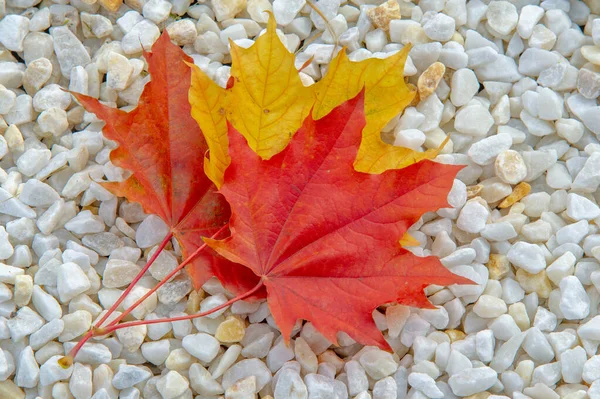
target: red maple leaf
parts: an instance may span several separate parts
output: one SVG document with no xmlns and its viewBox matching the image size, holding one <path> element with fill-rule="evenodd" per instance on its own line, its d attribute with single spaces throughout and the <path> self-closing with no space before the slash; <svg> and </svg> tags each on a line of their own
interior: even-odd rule
<svg viewBox="0 0 600 399">
<path fill-rule="evenodd" d="M 106 138 L 116 141 L 119 145 L 110 155 L 112 163 L 132 172 L 132 176 L 122 182 L 112 182 L 103 184 L 114 194 L 141 204 L 146 212 L 158 215 L 163 219 L 182 246 L 184 258 L 203 244 L 202 237 L 211 236 L 228 222 L 230 214 L 229 206 L 203 171 L 204 157 L 208 147 L 203 135 L 196 121 L 191 116 L 191 108 L 188 100 L 191 72 L 186 62 L 193 62 L 179 47 L 171 43 L 166 30 L 153 46 L 151 52 L 144 52 L 151 80 L 144 88 L 137 107 L 129 112 L 105 106 L 95 98 L 74 93 L 83 106 L 105 122 L 103 133 Z M 197 256 L 196 268 L 187 268 L 193 276 L 199 269 L 208 269 L 208 265 L 219 260 L 205 252 Z"/>
<path fill-rule="evenodd" d="M 192 118 L 188 95 L 191 77 L 191 71 L 187 63 L 194 61 L 177 46 L 172 44 L 166 30 L 152 47 L 152 52 L 144 52 L 151 80 L 144 88 L 136 108 L 128 112 L 103 105 L 97 99 L 81 94 L 73 93 L 85 109 L 106 122 L 102 132 L 106 138 L 116 141 L 119 146 L 109 154 L 112 163 L 132 172 L 131 176 L 123 182 L 108 182 L 103 185 L 116 195 L 141 204 L 146 212 L 158 215 L 169 226 L 170 230 L 146 265 L 127 287 L 119 298 L 96 324 L 79 342 L 61 362 L 66 366 L 72 363 L 74 357 L 85 342 L 95 335 L 126 297 L 173 237 L 180 243 L 185 260 L 157 285 L 110 323 L 108 327 L 115 327 L 117 323 L 166 282 L 183 267 L 192 263 L 187 269 L 197 289 L 212 275 L 212 269 L 221 266 L 226 269 L 230 262 L 211 251 L 204 251 L 203 236 L 225 237 L 230 214 L 229 206 L 210 179 L 204 174 L 204 155 L 209 147 L 196 121 Z"/>
<path fill-rule="evenodd" d="M 289 338 L 297 319 L 310 320 L 330 341 L 335 342 L 337 331 L 344 331 L 362 344 L 390 348 L 372 320 L 372 311 L 381 304 L 395 302 L 418 307 L 432 307 L 422 290 L 429 284 L 443 285 L 472 283 L 467 279 L 453 274 L 434 257 L 419 258 L 402 248 L 398 242 L 408 228 L 426 212 L 449 206 L 446 199 L 454 178 L 461 167 L 424 161 L 401 170 L 390 170 L 379 175 L 356 172 L 353 167 L 365 122 L 362 91 L 357 97 L 341 105 L 324 118 L 315 121 L 309 116 L 286 149 L 266 162 L 250 149 L 242 135 L 229 126 L 231 164 L 226 171 L 221 191 L 231 206 L 230 237 L 220 241 L 207 239 L 207 243 L 220 254 L 235 263 L 216 269 L 215 274 L 238 293 L 247 291 L 248 287 L 255 286 L 254 296 L 266 297 L 272 314 L 285 337 Z M 231 280 L 243 272 L 245 277 Z"/>
</svg>

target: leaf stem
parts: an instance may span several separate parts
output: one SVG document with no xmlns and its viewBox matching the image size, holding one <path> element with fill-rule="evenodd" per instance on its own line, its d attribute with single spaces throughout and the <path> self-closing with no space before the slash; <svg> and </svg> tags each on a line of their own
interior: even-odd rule
<svg viewBox="0 0 600 399">
<path fill-rule="evenodd" d="M 161 287 L 165 284 L 176 274 L 186 266 L 207 247 L 207 244 L 205 243 L 190 255 L 181 263 L 173 270 L 166 276 L 155 286 L 128 308 L 108 325 L 109 326 L 115 325 L 139 306 L 143 302 Z M 229 224 L 227 224 L 222 227 L 215 233 L 210 237 L 215 238 L 227 228 Z"/>
<path fill-rule="evenodd" d="M 162 251 L 173 237 L 173 233 L 169 232 L 162 241 L 153 255 L 142 269 L 123 292 L 114 304 L 109 309 L 105 314 L 82 338 L 71 350 L 68 355 L 59 360 L 59 364 L 64 368 L 68 368 L 72 364 L 77 353 L 86 342 L 95 335 L 94 331 L 102 325 L 114 312 L 132 290 L 137 282 L 141 279 L 146 272 L 158 257 Z"/>
<path fill-rule="evenodd" d="M 168 322 L 173 322 L 193 319 L 206 316 L 225 308 L 238 301 L 246 298 L 252 295 L 260 289 L 264 284 L 262 278 L 255 287 L 245 293 L 239 295 L 220 305 L 205 312 L 169 318 L 146 320 L 140 320 L 112 325 L 106 326 L 108 327 L 98 329 L 93 332 L 93 335 L 105 335 L 120 329 L 142 325 L 154 324 Z"/>
<path fill-rule="evenodd" d="M 100 327 L 110 316 L 118 307 L 132 290 L 137 283 L 151 266 L 158 257 L 162 251 L 166 246 L 173 236 L 171 231 L 162 241 L 153 255 L 142 269 L 138 274 L 127 287 L 120 296 L 117 300 L 109 309 L 103 317 L 96 323 L 94 327 Z"/>
</svg>

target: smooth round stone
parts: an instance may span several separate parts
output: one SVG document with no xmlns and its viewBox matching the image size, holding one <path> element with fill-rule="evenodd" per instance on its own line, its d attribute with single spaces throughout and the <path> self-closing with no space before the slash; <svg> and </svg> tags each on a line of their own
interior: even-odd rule
<svg viewBox="0 0 600 399">
<path fill-rule="evenodd" d="M 506 150 L 499 153 L 496 158 L 494 165 L 496 176 L 500 178 L 503 181 L 509 184 L 516 184 L 522 181 L 527 175 L 527 168 L 521 155 L 517 151 L 511 150 Z"/>
</svg>

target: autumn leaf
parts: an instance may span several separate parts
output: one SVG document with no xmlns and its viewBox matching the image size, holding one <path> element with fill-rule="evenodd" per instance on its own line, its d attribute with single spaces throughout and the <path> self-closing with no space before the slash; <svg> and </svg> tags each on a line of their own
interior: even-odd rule
<svg viewBox="0 0 600 399">
<path fill-rule="evenodd" d="M 454 275 L 434 257 L 419 258 L 400 247 L 399 241 L 408 228 L 424 213 L 448 206 L 446 199 L 456 174 L 462 167 L 424 161 L 400 170 L 391 170 L 378 175 L 354 171 L 353 165 L 361 140 L 361 131 L 365 123 L 362 90 L 357 97 L 339 106 L 318 121 L 309 116 L 286 148 L 269 160 L 264 160 L 251 149 L 242 135 L 230 126 L 228 134 L 232 161 L 225 174 L 224 184 L 220 190 L 232 207 L 231 236 L 223 240 L 206 239 L 207 243 L 221 255 L 237 264 L 215 272 L 222 278 L 251 270 L 236 288 L 229 280 L 229 286 L 236 293 L 245 292 L 252 284 L 261 289 L 256 296 L 266 296 L 270 310 L 284 336 L 288 339 L 298 318 L 309 320 L 331 341 L 336 342 L 337 331 L 345 331 L 361 344 L 390 348 L 373 322 L 372 311 L 379 305 L 396 301 L 410 306 L 431 307 L 422 289 L 430 284 L 446 285 L 471 282 L 467 279 Z"/>
<path fill-rule="evenodd" d="M 232 62 L 231 75 L 234 81 L 227 109 L 228 119 L 233 125 L 246 139 L 253 150 L 264 159 L 268 159 L 283 150 L 295 132 L 300 128 L 314 101 L 311 89 L 304 86 L 294 65 L 294 55 L 289 52 L 281 42 L 276 32 L 276 22 L 271 14 L 268 23 L 267 32 L 258 38 L 248 50 L 230 42 Z"/>
<path fill-rule="evenodd" d="M 129 112 L 105 106 L 94 98 L 80 94 L 73 93 L 83 106 L 105 122 L 103 133 L 106 138 L 116 141 L 119 145 L 110 155 L 111 163 L 133 172 L 132 176 L 122 182 L 112 182 L 104 184 L 110 191 L 133 202 L 139 202 L 146 212 L 158 215 L 165 221 L 182 246 L 185 257 L 203 244 L 202 237 L 212 235 L 228 222 L 230 211 L 228 205 L 207 176 L 203 172 L 203 154 L 209 149 L 197 123 L 190 115 L 191 111 L 188 99 L 191 71 L 185 62 L 193 62 L 179 47 L 171 43 L 166 30 L 152 48 L 152 52 L 144 52 L 152 80 L 145 86 L 137 107 Z M 204 255 L 203 260 L 198 260 L 196 264 L 208 268 L 206 264 L 214 263 L 216 258 L 209 255 Z M 193 274 L 195 270 L 187 269 Z"/>
<path fill-rule="evenodd" d="M 369 173 L 380 173 L 386 170 L 402 168 L 424 159 L 431 159 L 438 155 L 436 150 L 429 150 L 425 152 L 417 152 L 412 149 L 390 145 L 381 140 L 381 130 L 412 101 L 416 93 L 415 87 L 404 82 L 404 66 L 411 46 L 406 46 L 400 51 L 384 59 L 372 58 L 357 62 L 350 61 L 344 51 L 339 52 L 329 65 L 328 71 L 322 80 L 315 84 L 316 103 L 313 109 L 313 118 L 319 119 L 325 116 L 334 108 L 345 101 L 356 96 L 361 89 L 365 86 L 365 111 L 366 125 L 362 133 L 363 138 L 355 164 L 356 170 Z"/>
<path fill-rule="evenodd" d="M 203 133 L 208 145 L 209 151 L 204 160 L 204 170 L 207 176 L 219 187 L 223 184 L 223 178 L 224 172 L 230 162 L 228 148 L 226 112 L 227 102 L 227 92 L 213 81 L 194 64 L 188 64 L 191 68 L 191 85 L 189 91 L 189 101 L 192 105 L 191 110 L 191 114 L 198 124 Z"/>
</svg>

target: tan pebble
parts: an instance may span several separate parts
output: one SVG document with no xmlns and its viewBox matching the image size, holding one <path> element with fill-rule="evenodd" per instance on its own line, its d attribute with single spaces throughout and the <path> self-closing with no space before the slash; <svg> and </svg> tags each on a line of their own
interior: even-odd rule
<svg viewBox="0 0 600 399">
<path fill-rule="evenodd" d="M 447 330 L 445 331 L 446 335 L 450 338 L 450 342 L 452 343 L 456 341 L 462 340 L 465 338 L 466 334 L 463 332 L 459 330 L 451 329 L 453 330 Z"/>
<path fill-rule="evenodd" d="M 516 279 L 527 294 L 535 292 L 542 298 L 548 298 L 552 290 L 551 282 L 548 278 L 545 269 L 536 274 L 531 274 L 519 268 L 516 274 Z"/>
<path fill-rule="evenodd" d="M 179 371 L 184 370 L 188 370 L 193 363 L 195 362 L 191 355 L 183 348 L 177 348 L 170 352 L 165 362 L 165 367 L 169 370 Z"/>
<path fill-rule="evenodd" d="M 510 270 L 510 263 L 508 260 L 506 255 L 500 254 L 490 254 L 489 261 L 486 265 L 489 271 L 489 278 L 493 280 L 500 280 L 508 274 Z"/>
<path fill-rule="evenodd" d="M 408 45 L 415 45 L 428 43 L 431 41 L 425 32 L 423 27 L 420 25 L 409 25 L 405 30 L 401 38 L 401 44 Z"/>
<path fill-rule="evenodd" d="M 464 46 L 465 42 L 463 37 L 460 33 L 456 32 L 455 32 L 451 38 L 450 41 L 453 41 L 458 43 Z"/>
<path fill-rule="evenodd" d="M 422 100 L 426 98 L 432 94 L 437 88 L 440 81 L 444 75 L 446 68 L 441 62 L 436 62 L 431 65 L 420 75 L 417 85 L 419 93 L 420 99 Z"/>
<path fill-rule="evenodd" d="M 483 190 L 484 186 L 480 184 L 478 184 L 476 185 L 468 186 L 467 189 L 467 199 L 471 199 L 475 197 L 480 194 L 481 191 Z"/>
<path fill-rule="evenodd" d="M 82 211 L 89 210 L 92 214 L 97 215 L 98 215 L 98 207 L 89 205 L 90 206 L 84 206 L 82 209 Z"/>
<path fill-rule="evenodd" d="M 8 380 L 0 382 L 0 398 L 23 399 L 25 398 L 25 394 L 12 380 Z"/>
<path fill-rule="evenodd" d="M 24 151 L 24 140 L 22 134 L 17 125 L 12 124 L 5 130 L 4 137 L 7 143 L 8 147 L 11 151 L 21 152 Z"/>
<path fill-rule="evenodd" d="M 297 337 L 295 342 L 294 349 L 296 359 L 300 364 L 304 373 L 317 373 L 318 361 L 317 357 L 314 353 L 306 341 L 301 337 Z"/>
<path fill-rule="evenodd" d="M 200 303 L 204 296 L 204 292 L 203 290 L 197 291 L 193 290 L 195 291 L 190 292 L 186 305 L 186 307 L 185 312 L 189 314 L 193 314 L 198 312 L 200 308 Z"/>
<path fill-rule="evenodd" d="M 67 119 L 70 124 L 79 124 L 83 122 L 84 114 L 85 114 L 85 110 L 83 107 L 79 106 L 71 109 L 67 112 Z"/>
<path fill-rule="evenodd" d="M 14 301 L 16 305 L 20 307 L 25 306 L 28 304 L 31 298 L 33 289 L 33 280 L 32 276 L 28 275 L 19 275 L 15 277 L 15 282 Z"/>
<path fill-rule="evenodd" d="M 115 12 L 118 10 L 123 3 L 123 0 L 99 0 L 99 3 L 105 8 L 110 11 Z"/>
<path fill-rule="evenodd" d="M 143 7 L 145 3 L 145 1 L 141 0 L 125 0 L 125 4 L 131 8 L 131 9 L 138 10 L 142 10 Z M 112 1 L 116 1 L 114 0 L 109 0 Z M 99 1 L 101 0 L 97 0 Z"/>
<path fill-rule="evenodd" d="M 4 133 L 8 128 L 9 127 L 8 125 L 2 116 L 0 116 L 0 133 L 4 134 Z"/>
<path fill-rule="evenodd" d="M 527 168 L 521 155 L 517 151 L 511 150 L 507 150 L 500 153 L 497 157 L 494 164 L 496 174 L 503 182 L 510 184 L 516 184 L 522 181 L 527 176 Z"/>
<path fill-rule="evenodd" d="M 519 362 L 515 368 L 515 372 L 522 378 L 525 383 L 525 386 L 529 386 L 531 381 L 535 365 L 533 361 L 529 359 L 527 359 Z"/>
<path fill-rule="evenodd" d="M 142 256 L 144 259 L 148 259 L 150 255 L 149 256 L 150 251 L 154 248 L 153 247 L 149 247 L 145 249 L 144 248 Z"/>
<path fill-rule="evenodd" d="M 317 356 L 319 363 L 323 363 L 326 362 L 331 364 L 335 366 L 338 373 L 343 369 L 345 364 L 343 360 L 333 351 L 329 349 Z"/>
<path fill-rule="evenodd" d="M 595 65 L 600 66 L 600 47 L 593 45 L 585 45 L 587 46 L 582 46 L 581 51 L 581 55 L 590 62 Z"/>
<path fill-rule="evenodd" d="M 369 17 L 375 26 L 375 27 L 383 29 L 385 31 L 389 31 L 389 24 L 391 20 L 397 19 L 401 18 L 400 8 L 397 0 L 389 0 L 389 1 L 371 9 L 367 11 Z"/>
<path fill-rule="evenodd" d="M 242 340 L 245 334 L 245 325 L 243 321 L 234 316 L 230 316 L 218 326 L 216 331 L 215 336 L 220 342 L 227 343 L 233 343 L 238 342 Z"/>
<path fill-rule="evenodd" d="M 406 82 L 406 78 L 405 77 L 405 82 L 409 91 L 414 92 L 415 94 L 411 102 L 407 107 L 415 107 L 419 104 L 420 100 L 420 97 L 418 92 L 417 87 L 410 83 Z"/>
<path fill-rule="evenodd" d="M 525 182 L 521 182 L 513 188 L 513 192 L 502 201 L 498 206 L 500 209 L 507 208 L 519 201 L 527 195 L 531 190 L 531 186 Z"/>
<path fill-rule="evenodd" d="M 525 331 L 530 328 L 530 320 L 526 310 L 525 306 L 522 302 L 518 302 L 509 306 L 508 311 L 509 315 L 514 319 L 518 327 L 523 331 Z"/>
<path fill-rule="evenodd" d="M 584 0 L 584 1 L 588 6 L 589 7 L 592 14 L 600 14 L 600 1 L 596 0 Z"/>
<path fill-rule="evenodd" d="M 492 395 L 488 392 L 480 392 L 478 393 L 463 398 L 465 399 L 487 399 L 487 398 Z"/>
</svg>

